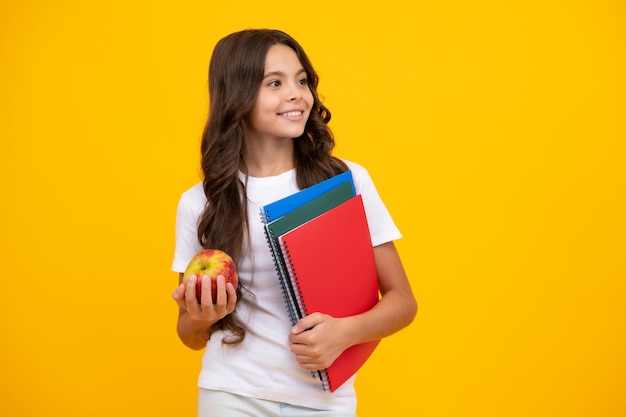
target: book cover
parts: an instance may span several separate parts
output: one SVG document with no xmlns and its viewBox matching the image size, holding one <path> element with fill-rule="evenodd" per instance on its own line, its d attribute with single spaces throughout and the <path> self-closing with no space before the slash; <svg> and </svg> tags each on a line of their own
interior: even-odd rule
<svg viewBox="0 0 626 417">
<path fill-rule="evenodd" d="M 354 194 L 356 194 L 351 171 L 346 171 L 312 186 L 304 189 L 298 192 L 269 204 L 261 208 L 261 217 L 264 223 L 267 223 L 277 219 L 282 216 L 323 194 L 329 190 L 346 181 L 350 183 Z"/>
<path fill-rule="evenodd" d="M 321 312 L 336 317 L 344 317 L 359 314 L 369 310 L 378 302 L 378 281 L 372 244 L 361 195 L 357 195 L 307 222 L 279 236 L 279 242 L 294 289 L 298 294 L 299 309 L 305 316 L 314 312 Z M 324 388 L 332 392 L 353 375 L 366 362 L 380 341 L 374 341 L 353 346 L 344 351 L 330 367 L 323 371 L 326 384 Z"/>
</svg>

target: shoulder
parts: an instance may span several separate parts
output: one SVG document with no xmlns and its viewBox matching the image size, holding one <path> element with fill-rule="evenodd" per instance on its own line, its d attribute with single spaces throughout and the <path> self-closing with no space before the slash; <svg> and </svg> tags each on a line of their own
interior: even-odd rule
<svg viewBox="0 0 626 417">
<path fill-rule="evenodd" d="M 380 196 L 369 173 L 366 168 L 352 161 L 343 160 L 352 172 L 356 192 L 362 196 L 364 206 L 368 220 L 373 245 L 375 246 L 398 239 L 402 236 Z"/>
<path fill-rule="evenodd" d="M 351 170 L 354 182 L 356 188 L 358 193 L 362 193 L 364 191 L 368 191 L 374 187 L 373 181 L 369 173 L 365 167 L 355 162 L 343 159 L 342 160 L 348 167 Z"/>
<path fill-rule="evenodd" d="M 195 253 L 202 249 L 198 241 L 197 232 L 197 227 L 198 221 L 206 204 L 206 198 L 204 194 L 202 183 L 198 183 L 182 193 L 178 204 L 176 216 L 175 230 L 176 244 L 174 258 L 172 265 L 172 270 L 178 272 L 184 272 L 188 263 Z"/>
<path fill-rule="evenodd" d="M 353 176 L 357 177 L 363 175 L 368 175 L 366 168 L 359 164 L 350 160 L 342 159 L 342 160 L 348 167 L 352 172 Z"/>
<path fill-rule="evenodd" d="M 200 182 L 183 192 L 179 199 L 177 211 L 177 218 L 182 219 L 187 218 L 195 220 L 201 215 L 206 205 L 207 200 L 204 191 L 202 182 Z"/>
<path fill-rule="evenodd" d="M 180 200 L 181 204 L 185 204 L 195 208 L 197 207 L 204 208 L 207 200 L 204 191 L 202 182 L 199 182 L 193 186 L 182 193 Z"/>
</svg>

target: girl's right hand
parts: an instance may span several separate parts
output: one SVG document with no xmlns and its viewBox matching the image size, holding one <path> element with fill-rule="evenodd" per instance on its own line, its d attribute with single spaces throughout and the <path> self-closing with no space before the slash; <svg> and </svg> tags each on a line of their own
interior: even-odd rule
<svg viewBox="0 0 626 417">
<path fill-rule="evenodd" d="M 201 300 L 199 302 L 196 297 L 196 280 L 198 279 L 196 275 L 192 275 L 189 279 L 187 285 L 181 283 L 177 289 L 171 295 L 181 310 L 181 316 L 185 311 L 192 321 L 205 324 L 212 325 L 234 311 L 237 299 L 236 291 L 232 283 L 226 283 L 225 278 L 220 275 L 217 278 L 217 295 L 215 304 L 212 301 L 210 277 L 206 275 L 202 277 L 202 281 Z"/>
</svg>

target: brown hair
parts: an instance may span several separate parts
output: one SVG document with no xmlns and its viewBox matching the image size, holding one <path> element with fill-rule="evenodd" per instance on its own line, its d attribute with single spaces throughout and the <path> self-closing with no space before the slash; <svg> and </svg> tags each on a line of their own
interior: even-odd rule
<svg viewBox="0 0 626 417">
<path fill-rule="evenodd" d="M 314 98 L 313 107 L 302 136 L 294 139 L 294 148 L 297 184 L 300 189 L 308 187 L 348 169 L 344 162 L 330 154 L 335 144 L 333 135 L 327 125 L 331 117 L 330 111 L 322 104 L 317 93 L 318 77 L 303 49 L 292 37 L 282 31 L 265 29 L 255 29 L 233 33 L 220 40 L 214 49 L 209 68 L 209 84 L 210 110 L 201 141 L 201 167 L 204 175 L 203 184 L 207 202 L 198 226 L 198 238 L 203 248 L 217 248 L 229 253 L 238 265 L 241 259 L 244 237 L 248 230 L 247 218 L 246 189 L 238 174 L 240 167 L 245 166 L 242 153 L 244 144 L 243 121 L 255 104 L 264 74 L 266 55 L 270 47 L 276 44 L 283 44 L 294 50 L 307 75 L 308 85 Z M 241 342 L 245 335 L 244 326 L 235 319 L 233 315 L 229 315 L 216 324 L 216 328 L 230 331 L 231 336 L 223 339 L 223 343 L 235 345 Z M 242 293 L 241 285 L 238 289 L 238 299 Z"/>
</svg>

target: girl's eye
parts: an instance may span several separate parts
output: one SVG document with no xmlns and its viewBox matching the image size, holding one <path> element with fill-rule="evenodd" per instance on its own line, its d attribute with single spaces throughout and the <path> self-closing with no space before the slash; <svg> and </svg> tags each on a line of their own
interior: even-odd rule
<svg viewBox="0 0 626 417">
<path fill-rule="evenodd" d="M 305 78 L 304 78 L 300 80 L 299 83 L 301 85 L 308 85 L 308 80 Z"/>
<path fill-rule="evenodd" d="M 280 82 L 276 80 L 274 81 L 272 81 L 267 84 L 270 87 L 276 87 L 280 86 Z"/>
</svg>

